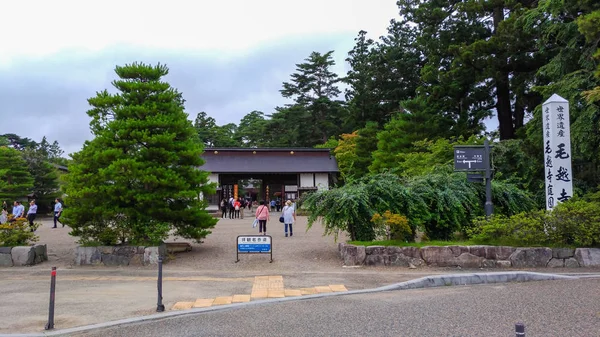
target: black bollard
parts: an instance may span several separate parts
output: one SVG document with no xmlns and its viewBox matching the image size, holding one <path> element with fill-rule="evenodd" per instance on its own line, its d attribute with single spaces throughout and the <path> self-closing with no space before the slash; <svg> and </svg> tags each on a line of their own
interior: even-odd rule
<svg viewBox="0 0 600 337">
<path fill-rule="evenodd" d="M 52 267 L 51 274 L 50 298 L 49 307 L 49 315 L 47 325 L 45 326 L 45 330 L 49 330 L 54 329 L 54 317 L 55 297 L 56 275 L 56 267 Z"/>
<path fill-rule="evenodd" d="M 519 323 L 515 324 L 516 337 L 524 337 L 526 336 L 525 331 L 525 327 L 523 323 Z"/>
<path fill-rule="evenodd" d="M 165 307 L 162 303 L 162 266 L 163 260 L 162 256 L 159 256 L 158 263 L 158 278 L 157 283 L 158 293 L 157 308 L 157 312 L 164 312 L 165 308 Z"/>
</svg>

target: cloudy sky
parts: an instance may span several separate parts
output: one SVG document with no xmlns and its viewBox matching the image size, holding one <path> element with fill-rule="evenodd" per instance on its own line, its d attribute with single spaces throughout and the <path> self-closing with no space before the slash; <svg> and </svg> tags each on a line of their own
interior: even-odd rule
<svg viewBox="0 0 600 337">
<path fill-rule="evenodd" d="M 271 112 L 273 108 L 286 102 L 278 91 L 298 64 L 313 51 L 336 50 L 337 72 L 344 75 L 346 68 L 343 60 L 353 45 L 353 39 L 361 29 L 368 31 L 372 39 L 384 34 L 389 20 L 397 17 L 395 0 L 305 0 L 301 1 L 271 0 L 224 0 L 218 1 L 196 0 L 145 1 L 129 0 L 113 1 L 30 0 L 30 1 L 0 1 L 0 134 L 13 133 L 39 141 L 45 135 L 50 141 L 57 140 L 67 153 L 78 151 L 86 139 L 90 139 L 87 98 L 94 96 L 95 92 L 108 88 L 115 77 L 114 66 L 135 61 L 167 63 L 171 71 L 166 80 L 183 93 L 191 120 L 198 112 L 205 111 L 220 124 L 238 121 L 251 110 Z"/>
</svg>

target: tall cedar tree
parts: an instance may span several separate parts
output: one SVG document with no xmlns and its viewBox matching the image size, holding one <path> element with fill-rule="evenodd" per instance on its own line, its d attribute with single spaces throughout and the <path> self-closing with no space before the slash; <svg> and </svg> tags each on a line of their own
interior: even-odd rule
<svg viewBox="0 0 600 337">
<path fill-rule="evenodd" d="M 174 230 L 173 234 L 186 238 L 200 240 L 208 235 L 217 221 L 205 211 L 206 203 L 200 196 L 214 193 L 214 187 L 207 183 L 208 173 L 199 169 L 203 164 L 201 157 L 203 147 L 195 130 L 184 111 L 184 100 L 179 92 L 160 79 L 169 73 L 165 65 L 152 66 L 140 63 L 133 63 L 114 69 L 119 78 L 111 83 L 120 93 L 110 95 L 106 89 L 87 101 L 93 107 L 87 113 L 92 119 L 90 126 L 95 139 L 85 142 L 83 149 L 73 155 L 73 163 L 67 176 L 68 207 L 64 214 L 65 221 L 73 228 L 71 235 L 80 237 L 82 243 L 99 242 L 103 244 L 129 243 L 134 244 L 156 244 L 167 238 L 170 231 Z"/>
<path fill-rule="evenodd" d="M 2 163 L 2 167 L 0 167 L 0 201 L 7 201 L 8 204 L 12 204 L 12 201 L 24 199 L 32 191 L 33 185 L 33 179 L 28 170 L 27 164 L 18 150 L 5 146 L 0 146 L 0 162 Z"/>
<path fill-rule="evenodd" d="M 301 107 L 306 117 L 301 125 L 302 131 L 302 138 L 306 140 L 306 144 L 297 144 L 304 146 L 311 146 L 326 142 L 330 136 L 340 134 L 341 114 L 343 110 L 342 103 L 337 98 L 341 92 L 337 85 L 339 78 L 330 68 L 336 64 L 332 57 L 333 51 L 322 54 L 313 51 L 304 63 L 297 64 L 296 73 L 291 75 L 291 81 L 283 83 L 282 96 L 286 98 L 293 98 L 296 106 Z"/>
</svg>

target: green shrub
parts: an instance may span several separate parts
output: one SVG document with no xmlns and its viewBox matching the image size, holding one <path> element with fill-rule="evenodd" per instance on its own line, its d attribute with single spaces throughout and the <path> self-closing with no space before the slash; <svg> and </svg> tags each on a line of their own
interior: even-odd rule
<svg viewBox="0 0 600 337">
<path fill-rule="evenodd" d="M 549 212 L 544 210 L 520 213 L 509 217 L 501 215 L 495 215 L 488 219 L 481 217 L 476 219 L 472 228 L 467 231 L 472 240 L 480 244 L 493 244 L 519 246 L 561 246 L 584 247 L 600 247 L 600 204 L 578 200 L 561 203 Z"/>
<path fill-rule="evenodd" d="M 410 227 L 408 221 L 406 217 L 402 215 L 392 213 L 389 211 L 387 211 L 382 215 L 375 213 L 372 218 L 371 221 L 380 232 L 385 235 L 387 240 L 393 240 L 408 241 L 412 239 L 413 235 L 412 229 Z"/>
<path fill-rule="evenodd" d="M 32 226 L 30 226 L 28 221 L 24 218 L 18 218 L 15 222 L 11 222 L 4 224 L 0 225 L 0 246 L 6 246 L 10 247 L 19 246 L 24 246 L 38 241 L 39 237 L 33 232 L 42 224 L 36 223 Z"/>
</svg>

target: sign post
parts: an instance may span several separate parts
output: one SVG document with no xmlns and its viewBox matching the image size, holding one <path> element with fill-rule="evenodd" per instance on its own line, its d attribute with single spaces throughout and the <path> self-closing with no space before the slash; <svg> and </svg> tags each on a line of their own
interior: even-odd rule
<svg viewBox="0 0 600 337">
<path fill-rule="evenodd" d="M 236 263 L 239 262 L 239 254 L 270 254 L 270 263 L 274 262 L 273 261 L 272 254 L 272 237 L 269 235 L 241 235 L 237 236 L 236 253 Z"/>
<path fill-rule="evenodd" d="M 467 178 L 469 182 L 483 182 L 485 179 L 486 189 L 486 197 L 485 208 L 486 216 L 490 217 L 493 213 L 492 191 L 491 188 L 491 181 L 493 177 L 492 171 L 491 154 L 491 147 L 488 140 L 486 139 L 483 146 L 479 145 L 461 146 L 454 146 L 454 159 L 455 171 L 462 171 L 467 172 Z M 472 172 L 483 172 L 483 175 L 470 173 Z"/>
<path fill-rule="evenodd" d="M 560 202 L 568 201 L 573 196 L 571 159 L 570 128 L 569 108 L 569 104 L 567 100 L 555 94 L 554 94 L 542 105 L 543 115 L 544 151 L 545 175 L 546 209 L 551 210 Z"/>
</svg>

